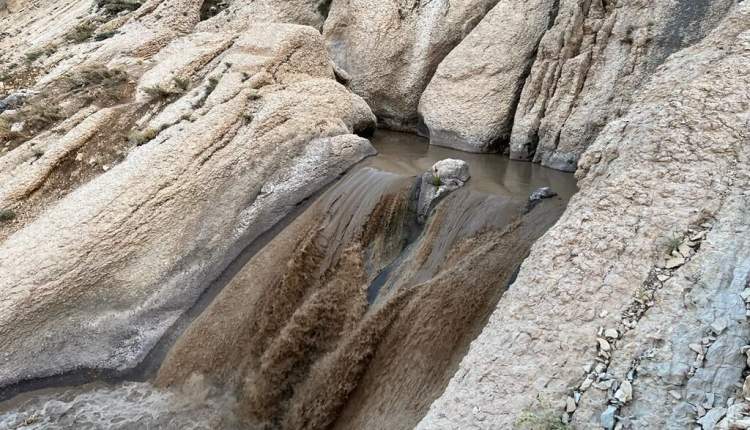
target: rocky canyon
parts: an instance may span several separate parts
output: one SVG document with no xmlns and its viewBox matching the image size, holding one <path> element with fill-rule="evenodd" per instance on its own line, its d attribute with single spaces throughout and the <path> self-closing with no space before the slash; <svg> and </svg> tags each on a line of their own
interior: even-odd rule
<svg viewBox="0 0 750 430">
<path fill-rule="evenodd" d="M 750 3 L 733 0 L 0 0 L 0 429 L 116 429 L 387 430 L 750 429 Z"/>
</svg>

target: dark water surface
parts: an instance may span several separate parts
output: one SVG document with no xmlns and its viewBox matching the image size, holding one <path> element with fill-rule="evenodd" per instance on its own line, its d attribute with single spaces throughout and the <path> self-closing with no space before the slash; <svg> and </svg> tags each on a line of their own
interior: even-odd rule
<svg viewBox="0 0 750 430">
<path fill-rule="evenodd" d="M 512 197 L 526 197 L 538 187 L 550 186 L 566 202 L 577 190 L 575 178 L 572 174 L 551 169 L 533 163 L 511 160 L 506 156 L 499 154 L 481 154 L 469 153 L 431 145 L 427 139 L 415 135 L 378 129 L 371 141 L 374 147 L 379 151 L 378 155 L 360 164 L 403 175 L 417 175 L 430 169 L 435 162 L 448 158 L 462 159 L 469 164 L 471 178 L 467 185 L 470 189 L 490 194 Z"/>
</svg>

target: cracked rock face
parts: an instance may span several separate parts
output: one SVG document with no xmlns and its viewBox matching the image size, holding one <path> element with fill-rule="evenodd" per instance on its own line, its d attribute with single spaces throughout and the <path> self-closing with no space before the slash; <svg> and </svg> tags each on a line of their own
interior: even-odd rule
<svg viewBox="0 0 750 430">
<path fill-rule="evenodd" d="M 440 62 L 477 24 L 487 11 L 494 6 L 497 0 L 437 0 L 428 2 L 416 0 L 387 0 L 374 2 L 369 0 L 333 0 L 323 32 L 334 60 L 351 78 L 349 85 L 354 92 L 363 97 L 372 108 L 382 124 L 390 128 L 415 131 L 418 123 L 417 109 L 420 97 Z"/>
<path fill-rule="evenodd" d="M 745 125 L 750 118 L 747 65 L 750 60 L 750 5 L 742 3 L 705 40 L 672 56 L 634 97 L 631 109 L 623 118 L 610 123 L 584 155 L 578 175 L 581 191 L 572 199 L 564 216 L 532 249 L 516 280 L 501 300 L 482 333 L 474 342 L 449 386 L 417 428 L 511 428 L 524 413 L 538 414 L 549 408 L 562 415 L 566 397 L 579 387 L 587 386 L 570 418 L 575 428 L 601 428 L 602 418 L 635 428 L 686 428 L 712 409 L 725 407 L 732 385 L 741 383 L 745 359 L 740 350 L 749 338 L 742 293 L 748 282 L 748 189 L 750 181 L 748 136 Z M 681 266 L 672 269 L 652 295 L 642 295 L 653 283 L 652 273 L 666 264 L 669 237 L 704 224 L 713 227 L 696 253 Z M 596 337 L 602 328 L 615 328 L 622 322 L 630 325 L 617 341 L 608 341 L 608 362 L 591 365 L 603 349 Z M 609 419 L 610 397 L 618 393 L 616 381 L 631 380 L 632 399 Z M 625 312 L 642 302 L 647 306 L 634 321 Z M 602 383 L 585 382 L 587 372 L 595 372 Z"/>
<path fill-rule="evenodd" d="M 0 177 L 13 178 L 2 183 L 0 206 L 15 204 L 58 169 L 54 159 L 70 156 L 87 141 L 90 130 L 110 125 L 114 110 L 122 111 L 144 130 L 154 130 L 151 138 L 132 148 L 123 161 L 76 189 L 0 243 L 0 351 L 0 386 L 83 368 L 123 370 L 138 364 L 161 336 L 245 246 L 288 214 L 294 207 L 358 161 L 375 152 L 368 141 L 353 134 L 373 127 L 375 118 L 363 101 L 333 80 L 333 72 L 320 35 L 312 28 L 288 24 L 263 24 L 236 35 L 197 33 L 173 40 L 150 59 L 146 72 L 138 66 L 128 70 L 139 77 L 135 98 L 113 109 L 88 108 L 89 118 L 54 132 L 64 135 L 51 140 L 43 154 L 30 158 L 35 141 L 27 142 L 0 158 Z M 184 93 L 175 93 L 180 76 L 190 80 Z M 153 92 L 165 99 L 154 100 Z"/>
<path fill-rule="evenodd" d="M 684 0 L 649 2 L 629 0 L 623 2 L 562 0 L 553 26 L 543 37 L 517 107 L 510 142 L 511 158 L 528 159 L 559 170 L 575 172 L 580 156 L 594 140 L 607 123 L 623 115 L 631 104 L 633 92 L 647 82 L 657 67 L 671 54 L 698 41 L 711 30 L 736 2 L 732 0 Z"/>
<path fill-rule="evenodd" d="M 510 136 L 515 106 L 540 40 L 555 12 L 555 2 L 551 0 L 520 1 L 502 0 L 488 13 L 480 23 L 440 64 L 420 100 L 419 111 L 429 132 L 431 144 L 450 147 L 471 152 L 492 152 L 498 150 L 500 141 L 507 141 Z"/>
</svg>

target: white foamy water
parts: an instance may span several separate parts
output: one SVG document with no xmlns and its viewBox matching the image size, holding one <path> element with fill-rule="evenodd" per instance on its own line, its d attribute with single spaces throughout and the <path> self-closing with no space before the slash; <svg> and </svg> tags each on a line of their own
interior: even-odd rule
<svg viewBox="0 0 750 430">
<path fill-rule="evenodd" d="M 67 429 L 195 429 L 230 429 L 239 427 L 232 413 L 234 402 L 230 396 L 207 386 L 197 377 L 178 391 L 161 390 L 148 383 L 128 382 L 112 386 L 92 384 L 66 389 L 45 390 L 49 393 L 37 392 L 30 396 L 24 394 L 25 399 L 15 399 L 0 409 L 0 429 L 46 430 Z"/>
</svg>

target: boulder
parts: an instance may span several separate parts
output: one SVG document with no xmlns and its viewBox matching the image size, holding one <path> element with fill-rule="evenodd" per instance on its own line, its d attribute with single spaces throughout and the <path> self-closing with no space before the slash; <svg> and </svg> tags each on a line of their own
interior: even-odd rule
<svg viewBox="0 0 750 430">
<path fill-rule="evenodd" d="M 365 99 L 385 127 L 415 132 L 418 124 L 417 110 L 421 94 L 441 61 L 477 24 L 488 10 L 496 4 L 499 0 L 436 0 L 427 2 L 412 0 L 385 0 L 374 2 L 370 0 L 333 0 L 323 31 L 335 63 L 351 77 L 350 88 Z"/>
<path fill-rule="evenodd" d="M 437 204 L 442 199 L 450 193 L 463 186 L 465 182 L 470 178 L 468 165 L 464 160 L 449 159 L 446 159 L 436 162 L 432 167 L 431 171 L 423 173 L 420 179 L 419 195 L 417 201 L 418 223 L 424 223 L 432 210 Z"/>
<path fill-rule="evenodd" d="M 419 112 L 429 132 L 430 143 L 471 152 L 493 152 L 500 149 L 500 144 L 508 141 L 516 105 L 531 63 L 534 58 L 540 40 L 554 16 L 556 2 L 552 0 L 502 0 L 490 11 L 479 24 L 440 64 L 420 100 Z"/>
<path fill-rule="evenodd" d="M 440 178 L 442 181 L 457 180 L 461 182 L 466 182 L 470 177 L 468 164 L 465 161 L 457 159 L 445 159 L 435 163 L 432 167 L 433 176 Z"/>
</svg>

